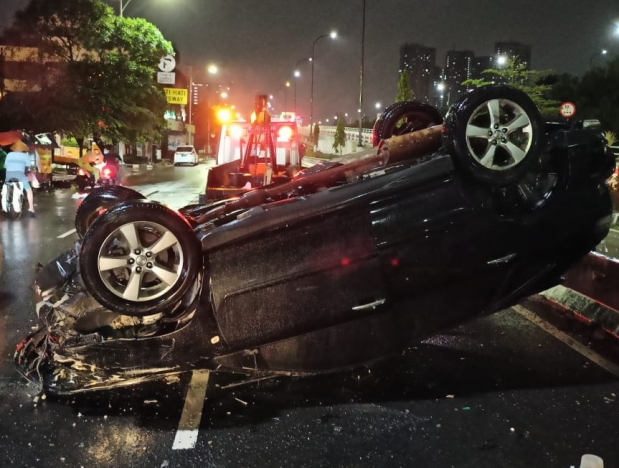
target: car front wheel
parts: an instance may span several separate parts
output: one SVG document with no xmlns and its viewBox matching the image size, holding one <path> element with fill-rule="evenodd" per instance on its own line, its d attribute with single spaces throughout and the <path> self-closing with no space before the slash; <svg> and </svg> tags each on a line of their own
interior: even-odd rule
<svg viewBox="0 0 619 468">
<path fill-rule="evenodd" d="M 542 125 L 540 112 L 529 96 L 522 91 L 508 86 L 483 86 L 463 95 L 451 108 L 444 125 L 443 145 L 452 156 L 456 164 L 463 167 L 479 180 L 495 184 L 506 184 L 519 179 L 540 161 L 540 152 Z"/>
<path fill-rule="evenodd" d="M 159 313 L 169 313 L 176 309 L 186 293 L 193 287 L 198 279 L 202 264 L 202 254 L 200 244 L 188 222 L 169 208 L 154 202 L 134 200 L 116 206 L 99 217 L 84 237 L 80 253 L 80 268 L 84 284 L 95 299 L 110 310 L 129 316 L 144 316 Z"/>
</svg>

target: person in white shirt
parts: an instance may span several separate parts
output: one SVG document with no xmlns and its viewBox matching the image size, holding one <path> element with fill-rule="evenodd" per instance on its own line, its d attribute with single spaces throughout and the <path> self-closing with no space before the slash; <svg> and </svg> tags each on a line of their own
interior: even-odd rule
<svg viewBox="0 0 619 468">
<path fill-rule="evenodd" d="M 19 180 L 23 185 L 26 191 L 29 208 L 29 212 L 31 217 L 35 218 L 33 194 L 29 180 L 25 173 L 26 169 L 30 167 L 31 163 L 31 159 L 28 153 L 29 149 L 28 146 L 21 141 L 17 141 L 10 147 L 11 151 L 7 154 L 5 162 L 6 174 L 6 180 L 10 180 L 12 178 Z"/>
</svg>

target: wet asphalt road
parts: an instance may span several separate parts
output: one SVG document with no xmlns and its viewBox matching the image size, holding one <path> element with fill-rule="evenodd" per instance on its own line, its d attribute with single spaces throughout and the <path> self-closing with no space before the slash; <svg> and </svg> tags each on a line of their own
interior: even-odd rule
<svg viewBox="0 0 619 468">
<path fill-rule="evenodd" d="M 477 320 L 421 343 L 398 356 L 354 371 L 303 379 L 282 379 L 226 390 L 224 377 L 212 375 L 195 449 L 172 450 L 182 411 L 190 375 L 175 382 L 157 382 L 139 387 L 35 402 L 36 388 L 22 380 L 13 368 L 11 357 L 15 345 L 34 324 L 34 306 L 29 289 L 36 261 L 46 262 L 74 244 L 75 235 L 57 238 L 71 230 L 77 203 L 69 189 L 37 195 L 38 218 L 0 222 L 0 232 L 5 258 L 0 290 L 0 467 L 114 467 L 401 467 L 578 467 L 583 453 L 600 455 L 607 467 L 619 467 L 619 382 L 616 376 L 511 309 Z M 127 184 L 172 205 L 197 195 L 206 169 L 198 168 L 161 168 L 127 179 Z M 616 363 L 619 353 L 614 345 L 586 328 L 574 329 L 549 315 L 557 326 L 564 327 Z M 526 304 L 536 310 L 537 303 Z"/>
</svg>

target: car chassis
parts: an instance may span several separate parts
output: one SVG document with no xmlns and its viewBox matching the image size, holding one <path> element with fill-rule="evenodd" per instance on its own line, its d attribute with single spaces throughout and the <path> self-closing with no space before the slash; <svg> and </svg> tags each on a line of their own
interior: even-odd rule
<svg viewBox="0 0 619 468">
<path fill-rule="evenodd" d="M 91 214 L 77 213 L 76 224 L 82 240 L 39 270 L 35 280 L 39 327 L 18 344 L 14 358 L 18 371 L 46 392 L 62 395 L 131 385 L 199 369 L 230 373 L 245 383 L 276 375 L 307 375 L 346 369 L 400 352 L 414 342 L 473 317 L 496 312 L 560 282 L 562 273 L 604 239 L 610 226 L 611 202 L 605 182 L 614 169 L 614 159 L 600 134 L 562 121 L 543 122 L 527 96 L 507 86 L 490 86 L 466 94 L 452 106 L 443 124 L 419 102 L 400 103 L 386 110 L 377 125 L 381 144 L 352 164 L 321 163 L 282 183 L 256 188 L 234 198 L 174 211 L 125 188 L 92 193 L 84 202 Z"/>
</svg>

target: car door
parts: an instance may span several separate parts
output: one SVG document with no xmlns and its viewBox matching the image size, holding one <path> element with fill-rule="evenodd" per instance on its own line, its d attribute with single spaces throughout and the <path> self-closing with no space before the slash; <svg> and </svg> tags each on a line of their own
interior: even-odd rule
<svg viewBox="0 0 619 468">
<path fill-rule="evenodd" d="M 330 327 L 380 312 L 387 302 L 377 251 L 371 229 L 368 205 L 363 204 L 344 210 L 338 210 L 295 222 L 287 223 L 209 253 L 209 264 L 212 300 L 216 317 L 227 342 L 234 347 L 243 347 L 276 341 Z M 299 210 L 296 202 L 281 206 L 282 211 Z M 271 207 L 271 216 L 277 216 L 278 207 Z"/>
</svg>

